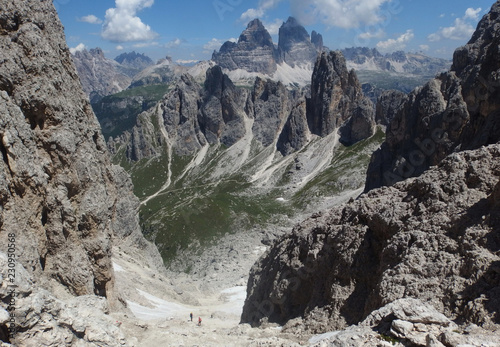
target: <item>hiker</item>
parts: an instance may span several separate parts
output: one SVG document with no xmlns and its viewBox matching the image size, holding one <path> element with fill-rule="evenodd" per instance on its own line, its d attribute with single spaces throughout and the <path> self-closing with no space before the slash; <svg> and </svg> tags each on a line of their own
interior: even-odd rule
<svg viewBox="0 0 500 347">
<path fill-rule="evenodd" d="M 193 313 L 190 313 L 190 319 L 192 323 L 193 320 Z"/>
<path fill-rule="evenodd" d="M 198 319 L 198 326 L 201 326 L 202 320 L 200 316 Z"/>
</svg>

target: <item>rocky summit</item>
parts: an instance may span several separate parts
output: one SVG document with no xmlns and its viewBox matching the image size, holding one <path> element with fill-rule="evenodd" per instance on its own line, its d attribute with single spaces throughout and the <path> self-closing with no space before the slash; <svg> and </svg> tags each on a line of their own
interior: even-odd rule
<svg viewBox="0 0 500 347">
<path fill-rule="evenodd" d="M 240 36 L 237 43 L 228 41 L 220 48 L 219 52 L 214 52 L 212 58 L 219 66 L 231 70 L 242 69 L 251 72 L 258 72 L 271 75 L 276 71 L 277 50 L 274 46 L 271 36 L 259 19 L 255 19 L 249 23 L 246 29 Z"/>
</svg>

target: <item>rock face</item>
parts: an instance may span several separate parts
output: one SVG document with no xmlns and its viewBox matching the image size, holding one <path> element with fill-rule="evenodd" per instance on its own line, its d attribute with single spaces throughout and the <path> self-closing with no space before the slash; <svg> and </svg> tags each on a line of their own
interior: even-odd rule
<svg viewBox="0 0 500 347">
<path fill-rule="evenodd" d="M 136 212 L 138 201 L 132 194 L 130 180 L 121 168 L 112 166 L 99 125 L 83 92 L 63 34 L 63 28 L 50 1 L 1 1 L 0 26 L 0 131 L 2 159 L 0 163 L 0 244 L 14 244 L 8 254 L 0 253 L 2 268 L 0 297 L 2 310 L 12 298 L 10 277 L 7 273 L 7 256 L 15 255 L 17 265 L 14 283 L 17 287 L 16 308 L 16 323 L 19 329 L 14 339 L 2 337 L 3 341 L 25 346 L 57 346 L 80 343 L 84 345 L 94 342 L 107 346 L 121 345 L 123 336 L 111 324 L 76 317 L 77 306 L 84 302 L 84 296 L 89 296 L 96 306 L 93 313 L 105 319 L 104 312 L 99 310 L 104 304 L 115 307 L 119 304 L 114 285 L 114 274 L 110 258 L 113 237 L 119 237 L 151 252 L 147 257 L 155 258 L 154 248 L 142 238 Z M 59 302 L 58 295 L 64 298 L 78 296 L 70 303 Z M 6 324 L 3 320 L 0 331 L 6 331 Z"/>
<path fill-rule="evenodd" d="M 282 324 L 295 317 L 305 317 L 304 326 L 311 331 L 331 331 L 362 321 L 373 311 L 395 300 L 407 297 L 417 298 L 432 305 L 446 316 L 487 327 L 499 323 L 500 297 L 500 281 L 498 275 L 500 258 L 497 252 L 500 246 L 499 229 L 495 198 L 500 178 L 500 145 L 493 145 L 481 149 L 453 154 L 436 167 L 415 178 L 409 179 L 394 186 L 374 190 L 356 200 L 325 213 L 319 213 L 295 227 L 291 234 L 277 241 L 274 246 L 252 269 L 248 285 L 248 294 L 243 311 L 242 322 L 257 324 L 263 319 Z"/>
<path fill-rule="evenodd" d="M 83 89 L 89 96 L 92 103 L 96 102 L 105 96 L 117 93 L 125 89 L 130 85 L 131 77 L 121 71 L 119 63 L 113 60 L 107 59 L 100 48 L 96 48 L 89 51 L 85 50 L 76 52 L 72 57 L 77 69 L 78 75 L 80 78 Z"/>
<path fill-rule="evenodd" d="M 219 139 L 222 144 L 229 147 L 233 145 L 245 135 L 244 113 L 245 115 L 244 107 L 247 95 L 246 93 L 236 88 L 227 75 L 223 74 L 222 70 L 218 65 L 213 68 L 208 70 L 204 89 L 203 102 L 198 119 L 200 124 L 201 130 L 210 144 L 215 144 Z"/>
<path fill-rule="evenodd" d="M 314 62 L 318 54 L 318 47 L 322 47 L 322 37 L 315 32 L 314 39 L 315 43 L 313 43 L 304 27 L 299 24 L 295 18 L 289 17 L 287 21 L 279 28 L 279 40 L 278 45 L 280 60 L 285 62 L 292 67 L 296 64 L 303 64 L 307 62 Z"/>
<path fill-rule="evenodd" d="M 413 91 L 402 105 L 387 129 L 386 141 L 374 155 L 367 174 L 366 191 L 385 185 L 389 185 L 406 178 L 419 175 L 431 166 L 435 165 L 447 155 L 458 150 L 471 149 L 498 142 L 500 138 L 499 95 L 500 91 L 497 74 L 500 64 L 497 52 L 500 36 L 496 29 L 500 22 L 500 4 L 496 2 L 490 12 L 481 20 L 475 33 L 467 45 L 456 50 L 451 71 L 440 75 L 423 87 Z"/>
<path fill-rule="evenodd" d="M 381 125 L 388 126 L 392 120 L 395 115 L 399 112 L 404 103 L 408 100 L 408 96 L 404 93 L 399 91 L 393 90 L 389 90 L 381 93 L 377 100 L 376 106 L 376 110 L 375 119 L 376 123 Z"/>
<path fill-rule="evenodd" d="M 256 19 L 249 23 L 245 31 L 241 34 L 237 43 L 227 41 L 218 52 L 214 52 L 212 59 L 223 68 L 231 70 L 242 69 L 251 72 L 258 72 L 271 75 L 277 70 L 276 63 L 278 55 L 269 32 L 265 28 L 260 20 Z"/>
<path fill-rule="evenodd" d="M 338 52 L 324 52 L 319 56 L 315 66 L 312 78 L 311 91 L 310 111 L 308 115 L 309 128 L 314 135 L 327 136 L 337 129 L 343 126 L 341 141 L 347 144 L 351 144 L 368 137 L 374 133 L 374 115 L 373 104 L 363 95 L 360 84 L 354 71 L 348 71 L 344 57 Z"/>
</svg>

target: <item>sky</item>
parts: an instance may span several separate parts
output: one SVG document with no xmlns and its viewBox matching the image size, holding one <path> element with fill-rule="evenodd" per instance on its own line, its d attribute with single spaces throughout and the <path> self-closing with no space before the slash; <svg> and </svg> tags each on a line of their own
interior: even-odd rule
<svg viewBox="0 0 500 347">
<path fill-rule="evenodd" d="M 400 50 L 408 52 L 421 52 L 429 56 L 451 59 L 455 49 L 467 43 L 483 15 L 487 13 L 494 2 L 493 0 L 53 0 L 65 29 L 68 45 L 72 51 L 101 47 L 108 58 L 112 59 L 122 53 L 133 51 L 146 54 L 154 60 L 170 56 L 175 62 L 184 63 L 210 59 L 213 51 L 218 50 L 225 41 L 235 41 L 253 18 L 260 18 L 277 44 L 279 26 L 292 15 L 310 32 L 314 30 L 322 34 L 325 45 L 331 49 L 340 49 L 359 46 L 376 48 L 384 54 Z"/>
</svg>

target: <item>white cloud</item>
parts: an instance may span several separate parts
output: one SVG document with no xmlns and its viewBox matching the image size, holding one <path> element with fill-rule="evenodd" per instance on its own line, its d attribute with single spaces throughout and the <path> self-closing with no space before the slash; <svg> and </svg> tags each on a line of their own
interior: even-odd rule
<svg viewBox="0 0 500 347">
<path fill-rule="evenodd" d="M 372 39 L 377 38 L 379 39 L 384 37 L 385 35 L 385 31 L 381 29 L 376 30 L 378 31 L 372 32 L 365 32 L 358 35 L 358 38 L 362 40 L 368 40 Z"/>
<path fill-rule="evenodd" d="M 235 38 L 231 38 L 227 40 L 221 40 L 214 38 L 212 40 L 207 43 L 203 46 L 203 53 L 208 54 L 213 53 L 211 52 L 219 50 L 222 45 L 227 41 L 233 42 L 237 42 L 239 40 Z"/>
<path fill-rule="evenodd" d="M 430 50 L 430 46 L 428 45 L 420 45 L 419 47 L 421 51 L 428 51 Z"/>
<path fill-rule="evenodd" d="M 102 24 L 103 21 L 94 15 L 88 15 L 83 17 L 82 17 L 77 20 L 83 22 L 84 22 L 92 24 Z"/>
<path fill-rule="evenodd" d="M 281 19 L 275 19 L 275 21 L 270 23 L 263 23 L 263 24 L 268 32 L 271 34 L 269 35 L 277 35 L 279 32 L 280 27 L 283 25 L 283 20 Z"/>
<path fill-rule="evenodd" d="M 183 41 L 181 39 L 177 38 L 171 41 L 166 44 L 165 43 L 165 47 L 168 49 L 171 49 L 177 47 L 181 45 Z"/>
<path fill-rule="evenodd" d="M 154 0 L 115 0 L 116 8 L 111 8 L 106 11 L 105 21 L 101 35 L 104 39 L 114 42 L 146 41 L 154 39 L 157 35 L 151 28 L 149 25 L 144 24 L 137 14 L 142 9 L 150 7 L 154 4 Z"/>
<path fill-rule="evenodd" d="M 465 13 L 464 19 L 469 19 L 478 20 L 479 18 L 479 13 L 483 10 L 480 8 L 476 9 L 470 8 L 468 8 Z"/>
<path fill-rule="evenodd" d="M 383 16 L 381 9 L 384 4 L 393 0 L 291 0 L 292 12 L 299 22 L 306 24 L 311 24 L 319 21 L 331 27 L 338 27 L 348 29 L 361 27 L 363 25 L 373 25 L 389 19 Z"/>
<path fill-rule="evenodd" d="M 381 41 L 376 45 L 377 49 L 378 49 L 383 52 L 392 52 L 400 50 L 403 50 L 406 46 L 407 43 L 411 41 L 414 37 L 414 35 L 413 30 L 407 30 L 406 32 L 396 39 L 390 39 L 386 41 Z"/>
<path fill-rule="evenodd" d="M 125 49 L 124 48 L 122 45 L 117 45 L 116 48 L 116 50 L 120 51 Z"/>
<path fill-rule="evenodd" d="M 256 18 L 262 18 L 268 10 L 269 10 L 275 7 L 278 3 L 282 1 L 283 0 L 260 0 L 259 4 L 257 9 L 252 9 L 254 8 L 249 9 L 241 15 L 240 19 L 245 22 L 248 21 L 252 20 Z"/>
<path fill-rule="evenodd" d="M 176 59 L 176 63 L 182 65 L 190 65 L 195 64 L 199 62 L 199 60 L 188 60 L 178 59 L 177 61 Z"/>
<path fill-rule="evenodd" d="M 70 48 L 70 50 L 71 54 L 75 54 L 76 52 L 80 52 L 86 49 L 86 46 L 82 43 L 79 44 L 75 47 L 74 48 Z"/>
<path fill-rule="evenodd" d="M 453 25 L 449 27 L 442 28 L 435 33 L 429 35 L 427 39 L 431 42 L 435 42 L 439 41 L 443 39 L 460 40 L 466 40 L 471 37 L 475 30 L 472 24 L 476 24 L 479 19 L 479 13 L 483 10 L 480 8 L 476 9 L 468 8 L 462 18 L 456 18 Z"/>
</svg>

